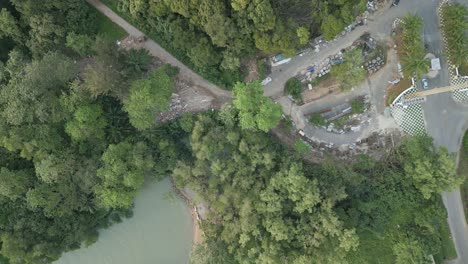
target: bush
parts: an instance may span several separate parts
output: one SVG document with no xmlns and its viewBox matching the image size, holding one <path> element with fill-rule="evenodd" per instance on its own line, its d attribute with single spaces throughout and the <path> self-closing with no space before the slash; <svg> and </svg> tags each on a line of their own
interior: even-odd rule
<svg viewBox="0 0 468 264">
<path fill-rule="evenodd" d="M 463 137 L 462 144 L 462 151 L 466 153 L 467 155 L 468 153 L 468 133 L 467 131 Z"/>
<path fill-rule="evenodd" d="M 318 114 L 314 114 L 309 117 L 309 122 L 317 126 L 322 126 L 326 125 L 326 121 L 323 117 L 322 115 Z"/>
<path fill-rule="evenodd" d="M 365 78 L 366 72 L 362 66 L 364 63 L 364 59 L 361 49 L 355 49 L 345 53 L 344 56 L 344 62 L 331 68 L 331 75 L 336 78 L 340 85 L 340 87 L 343 91 L 347 91 L 360 84 Z"/>
<path fill-rule="evenodd" d="M 295 150 L 300 154 L 304 154 L 310 151 L 310 146 L 302 140 L 301 139 L 297 139 L 294 145 Z"/>
<path fill-rule="evenodd" d="M 292 96 L 295 100 L 301 100 L 301 96 L 302 88 L 301 82 L 297 79 L 293 77 L 288 80 L 285 85 L 285 93 Z"/>
<path fill-rule="evenodd" d="M 468 43 L 468 36 L 465 31 L 468 30 L 468 22 L 466 18 L 468 15 L 468 8 L 462 4 L 456 3 L 455 4 L 445 5 L 443 6 L 442 11 L 443 26 L 444 34 L 447 39 L 447 48 L 448 56 L 451 62 L 452 63 L 457 66 L 460 66 L 466 63 L 468 55 L 467 49 Z"/>
<path fill-rule="evenodd" d="M 403 65 L 402 69 L 405 76 L 408 77 L 416 76 L 417 78 L 421 78 L 423 74 L 427 73 L 429 69 L 430 65 L 430 61 L 425 58 L 425 54 L 424 45 L 421 35 L 423 24 L 423 19 L 419 16 L 409 14 L 403 18 L 402 29 L 403 29 L 402 44 L 402 56 L 401 60 Z"/>
<path fill-rule="evenodd" d="M 257 61 L 257 65 L 258 79 L 260 80 L 264 80 L 267 76 L 268 72 L 268 68 L 266 63 L 264 59 L 262 59 Z"/>
<path fill-rule="evenodd" d="M 354 114 L 358 114 L 363 113 L 365 109 L 365 105 L 363 101 L 359 99 L 354 99 L 351 103 L 352 113 Z"/>
</svg>

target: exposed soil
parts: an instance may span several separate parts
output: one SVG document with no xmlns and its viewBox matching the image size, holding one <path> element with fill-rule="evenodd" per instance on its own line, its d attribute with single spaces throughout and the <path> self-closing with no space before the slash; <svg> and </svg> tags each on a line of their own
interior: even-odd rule
<svg viewBox="0 0 468 264">
<path fill-rule="evenodd" d="M 318 85 L 313 87 L 312 90 L 307 90 L 302 93 L 303 102 L 306 103 L 312 102 L 322 98 L 329 95 L 335 95 L 341 93 L 341 90 L 338 83 L 335 78 L 331 77 L 328 78 L 320 82 Z"/>
<path fill-rule="evenodd" d="M 246 76 L 244 80 L 246 84 L 247 83 L 251 81 L 256 80 L 259 78 L 257 68 L 257 60 L 254 58 L 253 58 L 246 62 L 245 67 L 248 71 Z"/>
<path fill-rule="evenodd" d="M 157 121 L 162 123 L 167 122 L 173 119 L 178 117 L 184 113 L 196 113 L 206 111 L 213 107 L 217 108 L 221 106 L 219 102 L 215 102 L 214 97 L 206 90 L 197 86 L 192 85 L 183 79 L 179 78 L 176 82 L 176 89 L 172 96 L 169 111 L 160 113 L 157 117 Z"/>
<path fill-rule="evenodd" d="M 386 92 L 385 100 L 386 102 L 386 106 L 389 106 L 398 95 L 405 90 L 411 87 L 412 85 L 411 81 L 406 79 L 402 79 L 399 83 L 395 85 L 391 84 L 387 87 Z M 396 75 L 395 77 L 397 78 L 398 76 Z"/>
</svg>

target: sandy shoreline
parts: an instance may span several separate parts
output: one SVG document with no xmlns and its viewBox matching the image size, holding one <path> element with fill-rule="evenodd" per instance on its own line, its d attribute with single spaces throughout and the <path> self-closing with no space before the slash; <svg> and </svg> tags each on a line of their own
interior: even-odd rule
<svg viewBox="0 0 468 264">
<path fill-rule="evenodd" d="M 183 190 L 179 190 L 176 186 L 171 176 L 171 183 L 173 191 L 186 203 L 187 208 L 189 211 L 192 218 L 192 239 L 193 247 L 199 244 L 203 243 L 203 232 L 200 227 L 200 217 L 196 205 L 194 205 L 193 201 L 189 194 L 187 193 Z"/>
<path fill-rule="evenodd" d="M 193 246 L 203 243 L 203 232 L 200 227 L 199 218 L 195 208 L 197 207 L 189 207 L 190 212 L 192 217 L 192 236 Z"/>
</svg>

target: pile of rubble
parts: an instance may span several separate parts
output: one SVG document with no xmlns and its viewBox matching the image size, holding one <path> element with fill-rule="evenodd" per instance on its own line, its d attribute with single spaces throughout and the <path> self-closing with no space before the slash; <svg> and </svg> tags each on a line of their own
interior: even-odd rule
<svg viewBox="0 0 468 264">
<path fill-rule="evenodd" d="M 383 56 L 378 56 L 378 57 L 372 60 L 368 61 L 364 63 L 364 66 L 368 73 L 373 73 L 377 71 L 385 65 L 385 63 L 383 59 Z"/>
<path fill-rule="evenodd" d="M 299 131 L 300 137 L 311 146 L 311 152 L 315 159 L 321 160 L 330 155 L 332 155 L 342 160 L 353 160 L 356 156 L 364 154 L 370 155 L 379 158 L 387 151 L 399 145 L 405 135 L 404 133 L 397 129 L 389 129 L 384 131 L 375 132 L 365 139 L 359 140 L 353 143 L 336 146 L 333 143 L 317 142 L 309 138 L 304 136 Z"/>
<path fill-rule="evenodd" d="M 187 104 L 184 104 L 182 99 L 179 94 L 175 93 L 172 93 L 170 106 L 169 107 L 168 111 L 162 112 L 158 114 L 156 120 L 160 123 L 164 123 L 176 118 L 182 114 L 187 106 Z"/>
</svg>

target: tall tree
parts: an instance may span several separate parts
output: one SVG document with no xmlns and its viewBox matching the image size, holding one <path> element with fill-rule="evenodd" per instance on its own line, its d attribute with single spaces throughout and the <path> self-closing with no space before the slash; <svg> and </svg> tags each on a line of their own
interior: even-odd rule
<svg viewBox="0 0 468 264">
<path fill-rule="evenodd" d="M 92 139 L 93 140 L 104 140 L 105 136 L 104 128 L 107 126 L 107 121 L 103 115 L 102 108 L 98 105 L 83 105 L 79 106 L 73 116 L 73 119 L 67 122 L 65 126 L 65 130 L 72 139 L 76 141 L 80 141 Z"/>
<path fill-rule="evenodd" d="M 340 84 L 342 90 L 349 90 L 359 84 L 364 80 L 366 72 L 363 66 L 364 62 L 364 58 L 362 55 L 362 50 L 358 49 L 355 49 L 344 54 L 344 63 L 332 67 L 331 74 L 337 79 Z"/>
<path fill-rule="evenodd" d="M 138 80 L 133 83 L 130 90 L 130 96 L 124 103 L 124 109 L 129 114 L 130 122 L 136 128 L 142 130 L 149 128 L 155 125 L 156 115 L 159 112 L 167 110 L 169 106 L 172 93 L 174 89 L 174 82 L 170 76 L 166 73 L 166 68 L 161 67 L 149 75 L 147 79 Z"/>
<path fill-rule="evenodd" d="M 240 125 L 244 129 L 258 129 L 266 132 L 277 125 L 281 117 L 281 107 L 273 102 L 267 97 L 263 96 L 263 89 L 259 81 L 254 81 L 247 84 L 241 83 L 236 84 L 233 91 L 235 99 L 234 98 L 233 104 L 239 112 L 238 116 Z"/>
<path fill-rule="evenodd" d="M 142 142 L 138 142 L 134 144 L 127 142 L 122 142 L 116 145 L 111 144 L 102 156 L 103 166 L 97 170 L 97 174 L 101 181 L 95 188 L 98 204 L 105 208 L 112 208 L 116 209 L 121 208 L 126 209 L 130 208 L 132 204 L 137 191 L 142 185 L 146 176 L 149 176 L 155 165 L 153 158 L 149 152 L 148 147 Z"/>
</svg>

